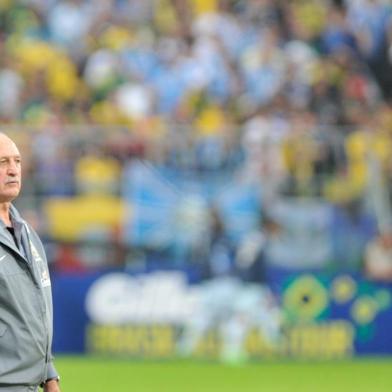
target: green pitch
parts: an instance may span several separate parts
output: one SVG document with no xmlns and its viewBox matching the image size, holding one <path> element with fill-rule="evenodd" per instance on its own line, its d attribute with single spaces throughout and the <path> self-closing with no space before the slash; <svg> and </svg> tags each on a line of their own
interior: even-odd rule
<svg viewBox="0 0 392 392">
<path fill-rule="evenodd" d="M 76 357 L 58 356 L 56 360 L 56 365 L 62 377 L 61 383 L 63 392 L 197 392 L 230 392 L 234 391 L 243 392 L 377 392 L 392 392 L 392 358 L 386 359 L 365 359 L 348 361 L 322 362 L 298 362 L 292 361 L 270 362 L 264 362 L 233 366 L 216 363 L 189 361 L 178 361 L 156 362 L 106 359 L 89 357 Z"/>
</svg>

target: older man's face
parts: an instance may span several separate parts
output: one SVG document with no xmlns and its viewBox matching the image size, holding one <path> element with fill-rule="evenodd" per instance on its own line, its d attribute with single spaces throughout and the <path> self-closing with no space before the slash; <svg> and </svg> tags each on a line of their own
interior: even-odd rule
<svg viewBox="0 0 392 392">
<path fill-rule="evenodd" d="M 21 188 L 21 157 L 18 149 L 13 141 L 4 135 L 0 135 L 0 202 L 10 202 L 18 196 Z"/>
</svg>

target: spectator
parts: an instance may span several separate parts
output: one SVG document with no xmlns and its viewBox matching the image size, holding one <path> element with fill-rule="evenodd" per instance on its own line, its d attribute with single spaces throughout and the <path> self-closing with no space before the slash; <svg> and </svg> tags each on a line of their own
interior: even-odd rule
<svg viewBox="0 0 392 392">
<path fill-rule="evenodd" d="M 387 231 L 378 234 L 370 241 L 368 243 L 365 250 L 364 265 L 364 270 L 365 276 L 371 280 L 390 283 L 392 282 L 392 231 Z"/>
<path fill-rule="evenodd" d="M 208 237 L 208 244 L 206 249 L 207 251 L 205 256 L 207 259 L 204 267 L 206 270 L 204 277 L 209 279 L 226 276 L 234 276 L 235 269 L 234 264 L 235 247 L 225 230 L 224 222 L 218 209 L 212 207 L 210 214 L 210 233 Z"/>
<path fill-rule="evenodd" d="M 366 246 L 369 241 L 374 237 L 376 230 L 376 222 L 373 216 L 365 212 L 361 209 L 360 200 L 347 200 L 339 205 L 335 205 L 332 211 L 331 232 L 332 253 L 334 262 L 339 264 L 336 267 L 337 270 L 358 271 L 363 263 Z"/>
<path fill-rule="evenodd" d="M 266 276 L 266 272 L 268 264 L 268 251 L 267 249 L 272 238 L 278 235 L 281 228 L 277 221 L 267 216 L 263 216 L 254 231 L 248 233 L 239 245 L 237 249 L 235 261 L 238 275 L 246 282 L 265 283 L 267 278 Z"/>
</svg>

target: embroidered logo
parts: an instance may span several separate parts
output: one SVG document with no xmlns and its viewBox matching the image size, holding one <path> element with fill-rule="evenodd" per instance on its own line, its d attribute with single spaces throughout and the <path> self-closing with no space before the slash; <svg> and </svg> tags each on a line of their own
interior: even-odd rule
<svg viewBox="0 0 392 392">
<path fill-rule="evenodd" d="M 40 272 L 40 274 L 41 284 L 43 288 L 51 286 L 51 283 L 49 273 L 47 268 L 42 258 L 34 245 L 30 239 L 30 246 L 32 255 L 39 268 Z"/>
</svg>

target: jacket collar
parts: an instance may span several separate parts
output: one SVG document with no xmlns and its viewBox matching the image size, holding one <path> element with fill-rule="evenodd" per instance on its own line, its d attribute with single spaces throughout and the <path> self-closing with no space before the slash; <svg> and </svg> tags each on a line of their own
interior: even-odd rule
<svg viewBox="0 0 392 392">
<path fill-rule="evenodd" d="M 25 256 L 16 245 L 14 241 L 10 237 L 7 231 L 5 223 L 0 219 L 0 242 L 22 257 L 25 261 L 26 260 Z M 23 230 L 23 227 L 25 224 L 24 220 L 21 217 L 17 209 L 12 205 L 10 207 L 10 215 L 15 229 L 19 230 Z"/>
</svg>

